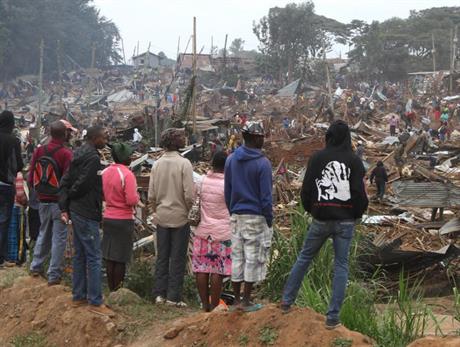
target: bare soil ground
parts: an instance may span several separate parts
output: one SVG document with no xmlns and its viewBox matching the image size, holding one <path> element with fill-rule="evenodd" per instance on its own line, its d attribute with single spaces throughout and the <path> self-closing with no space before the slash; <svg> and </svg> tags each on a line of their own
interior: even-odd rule
<svg viewBox="0 0 460 347">
<path fill-rule="evenodd" d="M 426 337 L 421 339 L 420 339 L 410 344 L 408 347 L 459 347 L 460 345 L 460 337 Z"/>
<path fill-rule="evenodd" d="M 323 316 L 309 309 L 294 308 L 289 314 L 284 314 L 274 305 L 269 305 L 261 310 L 253 313 L 229 312 L 218 312 L 206 314 L 201 313 L 157 327 L 138 342 L 133 344 L 132 347 L 177 346 L 228 346 L 284 346 L 321 347 L 342 346 L 365 347 L 372 346 L 371 339 L 359 333 L 351 331 L 343 327 L 331 331 L 325 329 Z"/>
</svg>

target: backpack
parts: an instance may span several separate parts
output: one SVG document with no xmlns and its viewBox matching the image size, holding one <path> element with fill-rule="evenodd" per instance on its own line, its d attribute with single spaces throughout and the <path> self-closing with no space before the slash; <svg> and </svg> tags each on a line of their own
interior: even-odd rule
<svg viewBox="0 0 460 347">
<path fill-rule="evenodd" d="M 60 188 L 59 184 L 60 182 L 62 173 L 58 165 L 53 156 L 56 152 L 63 148 L 63 146 L 59 146 L 49 153 L 48 146 L 44 146 L 44 155 L 37 159 L 35 163 L 33 174 L 33 184 L 35 191 L 39 194 L 47 195 L 52 196 L 57 196 L 59 192 Z"/>
</svg>

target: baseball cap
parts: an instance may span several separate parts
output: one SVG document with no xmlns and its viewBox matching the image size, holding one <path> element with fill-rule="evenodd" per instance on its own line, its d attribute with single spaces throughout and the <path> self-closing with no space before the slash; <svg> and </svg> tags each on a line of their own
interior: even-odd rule
<svg viewBox="0 0 460 347">
<path fill-rule="evenodd" d="M 258 136 L 264 136 L 265 134 L 262 123 L 253 121 L 250 121 L 245 124 L 242 130 L 243 133 L 245 133 Z"/>
<path fill-rule="evenodd" d="M 79 131 L 71 125 L 71 123 L 66 120 L 62 120 L 61 118 L 60 122 L 61 122 L 65 125 L 66 129 L 69 129 L 74 132 L 75 132 Z"/>
</svg>

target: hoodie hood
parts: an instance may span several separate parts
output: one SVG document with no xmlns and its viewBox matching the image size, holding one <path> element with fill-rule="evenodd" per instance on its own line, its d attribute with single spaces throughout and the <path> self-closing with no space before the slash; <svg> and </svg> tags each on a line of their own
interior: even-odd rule
<svg viewBox="0 0 460 347">
<path fill-rule="evenodd" d="M 12 134 L 15 124 L 14 114 L 8 111 L 5 111 L 0 114 L 0 133 Z"/>
<path fill-rule="evenodd" d="M 350 130 L 347 124 L 341 120 L 333 122 L 329 128 L 326 133 L 326 148 L 335 148 L 348 151 L 352 151 L 351 138 Z"/>
<path fill-rule="evenodd" d="M 263 157 L 263 154 L 261 150 L 249 148 L 243 145 L 243 146 L 239 147 L 234 153 L 235 158 L 239 161 L 248 161 L 256 159 Z"/>
</svg>

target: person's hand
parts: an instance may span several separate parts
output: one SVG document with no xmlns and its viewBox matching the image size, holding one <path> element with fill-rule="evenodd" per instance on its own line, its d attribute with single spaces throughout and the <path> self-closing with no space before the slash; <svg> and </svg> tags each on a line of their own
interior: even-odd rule
<svg viewBox="0 0 460 347">
<path fill-rule="evenodd" d="M 68 224 L 70 224 L 70 218 L 68 212 L 62 212 L 61 215 L 61 219 L 63 223 L 67 225 Z"/>
</svg>

